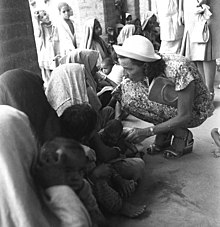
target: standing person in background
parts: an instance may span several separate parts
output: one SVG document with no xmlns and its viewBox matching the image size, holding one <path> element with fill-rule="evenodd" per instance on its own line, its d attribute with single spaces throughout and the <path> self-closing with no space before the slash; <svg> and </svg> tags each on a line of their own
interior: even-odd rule
<svg viewBox="0 0 220 227">
<path fill-rule="evenodd" d="M 141 25 L 142 23 L 143 36 L 144 36 L 150 40 L 153 43 L 154 47 L 155 50 L 159 51 L 160 47 L 160 42 L 161 44 L 160 37 L 160 29 L 159 24 L 158 24 L 156 15 L 151 11 L 147 11 L 143 14 L 142 21 Z"/>
<path fill-rule="evenodd" d="M 211 135 L 213 139 L 214 143 L 215 141 L 216 149 L 213 151 L 214 157 L 219 158 L 220 156 L 220 128 L 213 128 L 211 131 Z"/>
<path fill-rule="evenodd" d="M 138 18 L 137 18 L 131 22 L 135 25 L 135 35 L 143 35 L 143 33 L 140 19 Z"/>
<path fill-rule="evenodd" d="M 220 45 L 219 41 L 220 37 L 220 0 L 211 0 L 213 1 L 207 0 L 180 0 L 180 6 L 182 6 L 184 16 L 184 20 L 185 28 L 183 41 L 181 50 L 181 54 L 182 54 L 188 57 L 197 64 L 199 70 L 202 75 L 209 90 L 210 94 L 210 99 L 213 100 L 214 98 L 214 84 L 216 69 L 216 59 L 220 57 Z M 206 9 L 206 6 L 202 4 L 207 4 L 210 8 L 212 15 L 208 21 L 209 31 L 210 29 L 210 34 L 208 42 L 204 43 L 197 43 L 192 41 L 192 34 L 195 29 L 195 22 L 196 18 L 195 13 L 196 11 Z"/>
<path fill-rule="evenodd" d="M 96 66 L 100 69 L 101 61 L 107 57 L 111 57 L 112 48 L 110 44 L 108 44 L 101 38 L 102 32 L 102 28 L 100 23 L 97 18 L 93 18 L 86 21 L 84 31 L 84 36 L 83 41 L 81 44 L 81 48 L 83 49 L 87 49 L 96 50 L 99 54 L 99 55 Z"/>
<path fill-rule="evenodd" d="M 129 13 L 125 13 L 125 24 L 131 24 L 132 22 L 132 15 Z"/>
<path fill-rule="evenodd" d="M 122 45 L 125 40 L 129 37 L 135 34 L 135 32 L 136 28 L 134 24 L 126 24 L 121 30 L 117 38 L 117 43 L 118 45 Z"/>
<path fill-rule="evenodd" d="M 155 0 L 155 7 L 156 12 L 155 12 L 159 20 L 160 28 L 160 34 L 161 44 L 159 52 L 162 53 L 178 53 L 180 52 L 183 34 L 184 28 L 183 24 L 178 21 L 181 15 L 179 11 L 180 10 L 179 3 L 180 5 L 180 0 Z"/>
<path fill-rule="evenodd" d="M 65 2 L 62 2 L 58 4 L 58 8 L 60 17 L 58 22 L 57 25 L 58 32 L 59 36 L 60 46 L 60 51 L 61 57 L 65 56 L 66 55 L 71 51 L 77 48 L 76 37 L 75 31 L 74 24 L 73 20 L 70 19 L 70 16 L 72 16 L 72 10 L 70 6 Z"/>
<path fill-rule="evenodd" d="M 42 78 L 44 82 L 45 87 L 50 77 L 52 71 L 58 64 L 56 60 L 59 55 L 59 44 L 57 31 L 55 27 L 52 23 L 47 12 L 44 10 L 37 10 L 33 13 L 38 23 L 38 34 L 36 34 L 36 38 L 38 53 L 38 59 L 39 65 L 41 69 Z"/>
</svg>

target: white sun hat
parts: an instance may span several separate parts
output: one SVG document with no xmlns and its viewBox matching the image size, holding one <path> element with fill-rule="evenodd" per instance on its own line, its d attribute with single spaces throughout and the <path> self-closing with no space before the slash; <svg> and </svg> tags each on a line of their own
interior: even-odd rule
<svg viewBox="0 0 220 227">
<path fill-rule="evenodd" d="M 157 54 L 155 53 L 153 45 L 146 37 L 139 35 L 134 35 L 132 36 L 131 36 L 125 40 L 122 46 L 117 45 L 113 45 L 115 52 L 119 55 L 130 58 L 145 62 L 153 62 L 162 58 Z"/>
</svg>

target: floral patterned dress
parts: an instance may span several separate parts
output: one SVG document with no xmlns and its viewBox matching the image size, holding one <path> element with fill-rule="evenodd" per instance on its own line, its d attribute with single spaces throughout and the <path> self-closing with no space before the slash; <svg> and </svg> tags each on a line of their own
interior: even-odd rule
<svg viewBox="0 0 220 227">
<path fill-rule="evenodd" d="M 190 82 L 194 81 L 195 85 L 193 107 L 193 113 L 191 121 L 188 123 L 187 128 L 196 127 L 203 123 L 213 112 L 214 108 L 210 99 L 208 90 L 205 84 L 203 83 L 202 78 L 197 69 L 195 65 L 186 58 L 182 56 L 174 54 L 165 54 L 161 56 L 165 60 L 166 66 L 165 73 L 165 77 L 169 78 L 175 85 L 175 90 L 180 91 L 186 88 L 190 83 Z M 176 116 L 177 114 L 177 108 L 162 104 L 151 101 L 148 99 L 149 93 L 149 87 L 148 78 L 146 77 L 143 81 L 133 82 L 129 78 L 125 78 L 115 89 L 112 93 L 121 104 L 122 108 L 129 113 L 142 120 L 155 124 L 155 125 L 166 121 Z"/>
</svg>

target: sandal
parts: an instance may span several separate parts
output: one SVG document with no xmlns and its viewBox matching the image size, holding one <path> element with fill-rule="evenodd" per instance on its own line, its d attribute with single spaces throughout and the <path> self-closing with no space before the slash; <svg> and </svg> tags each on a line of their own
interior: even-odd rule
<svg viewBox="0 0 220 227">
<path fill-rule="evenodd" d="M 176 135 L 174 139 L 176 140 L 168 149 L 164 150 L 163 155 L 165 158 L 169 159 L 173 159 L 178 158 L 184 155 L 192 152 L 193 148 L 194 140 L 192 136 L 192 132 L 188 130 L 187 129 L 187 134 L 185 138 L 183 137 L 177 136 Z M 179 143 L 177 142 L 184 142 L 184 147 L 182 150 L 181 147 L 177 150 L 174 146 L 177 144 L 179 147 Z"/>
<path fill-rule="evenodd" d="M 176 152 L 175 150 L 171 145 L 168 149 L 164 150 L 163 155 L 166 159 L 173 159 L 178 158 L 184 155 L 192 152 L 193 148 L 193 146 L 194 140 L 192 140 L 188 145 L 188 146 L 184 148 L 183 152 Z"/>
<path fill-rule="evenodd" d="M 172 135 L 171 133 L 162 133 L 164 134 L 160 134 L 156 135 L 155 142 L 153 144 L 152 143 L 148 149 L 147 147 L 147 153 L 150 155 L 154 155 L 158 154 L 162 152 L 167 148 L 170 146 Z"/>
</svg>

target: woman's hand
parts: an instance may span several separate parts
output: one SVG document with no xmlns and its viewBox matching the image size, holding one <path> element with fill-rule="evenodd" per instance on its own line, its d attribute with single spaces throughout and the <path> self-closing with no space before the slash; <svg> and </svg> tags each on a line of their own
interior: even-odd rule
<svg viewBox="0 0 220 227">
<path fill-rule="evenodd" d="M 151 128 L 153 127 L 149 127 L 147 128 L 135 128 L 132 130 L 130 132 L 125 139 L 132 143 L 134 143 L 134 144 L 142 142 L 142 141 L 151 136 L 152 136 L 152 132 Z"/>
</svg>

